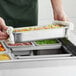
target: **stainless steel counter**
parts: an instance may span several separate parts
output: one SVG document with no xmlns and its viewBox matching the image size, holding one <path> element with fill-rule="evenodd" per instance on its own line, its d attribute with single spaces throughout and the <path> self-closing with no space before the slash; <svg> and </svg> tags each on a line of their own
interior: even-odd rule
<svg viewBox="0 0 76 76">
<path fill-rule="evenodd" d="M 20 59 L 11 60 L 0 62 L 0 76 L 11 76 L 9 75 L 13 76 L 18 75 L 19 76 L 23 75 L 23 76 L 27 75 L 25 76 L 32 76 L 30 75 L 35 76 L 43 76 L 41 75 L 47 76 L 45 75 L 50 76 L 66 76 L 64 75 L 71 76 L 76 76 L 76 71 L 75 73 L 76 68 L 75 70 L 76 64 L 76 57 L 75 56 L 65 57 L 61 57 L 55 56 L 53 57 L 49 55 L 47 57 L 47 55 L 44 57 L 40 56 L 42 57 L 39 57 L 35 56 L 37 57 L 31 56 L 29 59 L 28 55 L 25 59 L 18 60 Z M 73 36 L 68 39 L 71 40 L 72 40 L 72 37 L 74 37 L 74 34 Z M 75 37 L 73 40 L 74 42 Z M 65 72 L 62 72 L 63 71 Z"/>
</svg>

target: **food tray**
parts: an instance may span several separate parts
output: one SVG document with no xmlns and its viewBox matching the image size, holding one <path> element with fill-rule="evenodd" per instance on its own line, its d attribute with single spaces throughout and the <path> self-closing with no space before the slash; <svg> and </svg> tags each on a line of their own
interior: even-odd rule
<svg viewBox="0 0 76 76">
<path fill-rule="evenodd" d="M 65 25 L 60 25 L 59 23 L 59 27 L 54 28 L 54 27 L 51 23 L 50 25 L 42 26 L 37 26 L 29 27 L 15 28 L 13 34 L 14 34 L 15 42 L 18 42 L 31 41 L 44 39 L 48 39 L 61 38 L 65 37 L 66 33 L 68 27 Z M 28 29 L 29 29 L 29 30 L 29 31 L 24 31 L 27 30 Z M 34 30 L 33 31 L 32 29 L 36 29 Z M 49 26 L 50 28 L 51 29 L 48 28 Z M 55 23 L 54 25 L 56 25 Z M 52 25 L 52 29 L 51 27 Z M 30 30 L 31 28 L 31 30 L 31 32 Z M 58 24 L 57 23 L 57 25 L 58 25 Z"/>
<path fill-rule="evenodd" d="M 9 44 L 6 42 L 3 43 L 9 48 L 17 48 L 30 47 L 35 45 L 31 42 L 25 42 L 12 44 Z"/>
<path fill-rule="evenodd" d="M 45 50 L 35 50 L 31 52 L 30 56 L 23 55 L 23 56 L 21 55 L 19 56 L 18 54 L 17 56 L 14 57 L 18 59 L 29 59 L 30 58 L 32 59 L 35 58 L 36 60 L 37 58 L 52 58 L 52 57 L 56 57 L 57 58 L 57 57 L 69 57 L 72 56 L 72 53 L 71 53 L 63 47 L 61 47 L 60 49 L 45 49 Z M 31 57 L 30 57 L 31 56 Z"/>
<path fill-rule="evenodd" d="M 39 55 L 58 55 L 67 56 L 71 56 L 72 54 L 67 50 L 63 47 L 62 47 L 58 49 L 50 49 L 38 50 L 34 51 L 34 54 L 38 56 Z"/>
<path fill-rule="evenodd" d="M 46 49 L 57 49 L 61 48 L 62 45 L 60 41 L 56 39 L 54 39 L 56 43 L 57 42 L 58 43 L 50 44 L 46 44 L 40 45 L 35 42 L 37 41 L 32 42 L 33 44 L 33 46 L 25 47 L 23 47 L 15 48 L 16 47 L 10 48 L 14 51 L 25 51 L 29 50 L 27 51 L 31 50 L 35 50 Z M 41 41 L 41 40 L 40 39 L 40 41 Z M 43 41 L 44 41 L 44 40 L 43 39 Z"/>
<path fill-rule="evenodd" d="M 47 50 L 50 46 L 50 49 L 56 49 L 60 48 L 62 44 L 61 43 L 59 40 L 55 39 L 49 39 L 45 40 L 39 40 L 34 42 L 35 45 L 40 47 L 43 48 L 47 48 Z"/>
<path fill-rule="evenodd" d="M 4 41 L 0 41 L 0 53 L 5 53 L 10 52 L 8 48 L 5 46 Z"/>
<path fill-rule="evenodd" d="M 12 53 L 16 56 L 30 56 L 31 52 L 30 50 L 28 51 L 12 51 Z"/>
<path fill-rule="evenodd" d="M 20 55 L 25 56 L 23 55 L 28 56 L 30 55 L 32 50 L 26 50 L 26 48 L 11 48 L 11 50 L 14 55 L 18 55 L 18 56 Z"/>
<path fill-rule="evenodd" d="M 13 60 L 14 59 L 14 55 L 11 53 L 0 53 L 0 61 L 5 60 Z"/>
</svg>

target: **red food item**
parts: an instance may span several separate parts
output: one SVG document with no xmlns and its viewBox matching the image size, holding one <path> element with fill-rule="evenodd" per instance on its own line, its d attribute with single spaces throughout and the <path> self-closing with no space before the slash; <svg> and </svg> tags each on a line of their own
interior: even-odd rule
<svg viewBox="0 0 76 76">
<path fill-rule="evenodd" d="M 0 47 L 2 47 L 2 44 L 0 42 Z"/>
<path fill-rule="evenodd" d="M 26 45 L 32 45 L 32 43 L 30 42 L 26 42 L 22 44 Z"/>
<path fill-rule="evenodd" d="M 0 42 L 0 51 L 5 51 L 5 50 L 2 44 Z"/>
<path fill-rule="evenodd" d="M 28 45 L 32 45 L 32 43 L 30 42 L 27 42 L 23 43 L 18 43 L 12 44 L 8 44 L 8 46 L 21 46 Z"/>
<path fill-rule="evenodd" d="M 6 50 L 2 47 L 0 47 L 0 51 L 4 51 Z"/>
<path fill-rule="evenodd" d="M 17 43 L 13 44 L 7 44 L 10 46 L 22 46 L 24 44 L 22 43 Z"/>
</svg>

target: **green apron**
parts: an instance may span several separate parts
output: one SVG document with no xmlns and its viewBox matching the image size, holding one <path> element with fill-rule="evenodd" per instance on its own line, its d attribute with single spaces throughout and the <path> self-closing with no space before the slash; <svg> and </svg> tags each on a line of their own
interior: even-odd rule
<svg viewBox="0 0 76 76">
<path fill-rule="evenodd" d="M 19 27 L 33 26 L 37 25 L 38 21 L 38 4 L 37 0 L 0 0 L 0 17 L 2 17 L 6 20 L 5 21 L 8 26 Z"/>
</svg>

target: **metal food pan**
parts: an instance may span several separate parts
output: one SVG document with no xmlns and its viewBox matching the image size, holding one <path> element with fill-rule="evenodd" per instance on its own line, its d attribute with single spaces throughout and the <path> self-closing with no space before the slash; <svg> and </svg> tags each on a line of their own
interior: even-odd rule
<svg viewBox="0 0 76 76">
<path fill-rule="evenodd" d="M 10 48 L 14 51 L 25 51 L 29 50 L 27 51 L 32 50 L 37 50 L 50 49 L 57 49 L 61 48 L 62 44 L 60 43 L 56 44 L 54 44 L 50 45 L 52 44 L 46 45 L 40 45 L 42 46 L 38 45 L 39 46 L 35 45 L 30 47 L 26 47 L 14 48 Z"/>
<path fill-rule="evenodd" d="M 62 45 L 60 41 L 55 39 L 55 40 L 58 42 L 54 44 L 50 44 L 40 45 L 36 44 L 35 40 L 33 43 L 32 41 L 33 45 L 34 46 L 24 47 L 20 47 L 18 48 L 16 47 L 17 48 L 13 47 L 12 50 L 15 51 L 25 51 L 29 50 L 27 51 L 32 50 L 36 50 L 49 49 L 57 49 L 61 48 Z"/>
<path fill-rule="evenodd" d="M 56 39 L 50 39 L 46 40 L 40 40 L 32 42 L 35 44 L 33 45 L 40 46 L 38 47 L 49 49 L 47 48 L 53 49 L 57 49 L 61 48 L 62 45 L 60 41 Z M 48 43 L 44 41 L 49 41 L 52 40 L 54 42 L 52 43 Z M 37 43 L 38 41 L 42 44 Z M 43 42 L 45 43 L 42 43 Z"/>
<path fill-rule="evenodd" d="M 0 62 L 5 60 L 13 60 L 14 59 L 14 55 L 12 53 L 0 53 L 0 55 L 1 57 L 0 57 Z M 4 58 L 3 57 L 4 57 Z M 2 59 L 3 58 L 3 59 Z"/>
<path fill-rule="evenodd" d="M 5 46 L 4 41 L 0 41 L 1 44 L 4 49 L 4 51 L 1 51 L 0 49 L 0 53 L 5 53 L 10 52 L 8 48 Z"/>
<path fill-rule="evenodd" d="M 12 53 L 16 56 L 30 56 L 31 52 L 32 51 L 12 51 Z"/>
<path fill-rule="evenodd" d="M 29 56 L 30 55 L 32 50 L 26 50 L 26 48 L 11 48 L 12 53 L 15 55 L 22 55 Z"/>
<path fill-rule="evenodd" d="M 10 44 L 10 46 L 8 43 L 4 42 L 5 45 L 9 48 L 21 48 L 34 46 L 35 45 L 31 42 L 27 42 L 15 43 L 19 45 L 17 46 L 16 44 L 14 47 L 14 44 Z M 28 45 L 28 43 L 29 43 L 29 44 Z M 25 44 L 26 44 L 26 45 L 25 46 Z"/>
<path fill-rule="evenodd" d="M 10 56 L 11 60 L 14 60 L 15 58 L 14 54 L 12 53 L 6 53 Z"/>
<path fill-rule="evenodd" d="M 30 51 L 30 54 L 18 54 L 17 52 L 17 56 L 15 53 L 15 59 L 24 59 L 27 58 L 25 59 L 30 58 L 34 57 L 33 51 Z"/>
<path fill-rule="evenodd" d="M 53 55 L 66 56 L 71 56 L 72 54 L 63 48 L 59 48 L 61 49 L 49 49 L 39 50 L 33 51 L 36 53 L 34 54 L 38 56 L 39 55 L 52 55 L 53 57 Z"/>
<path fill-rule="evenodd" d="M 44 39 L 50 39 L 61 38 L 65 37 L 66 33 L 68 27 L 66 25 L 64 26 L 63 24 L 63 27 L 50 29 L 38 30 L 29 31 L 25 32 L 13 32 L 15 40 L 15 42 L 18 42 L 31 41 Z M 28 27 L 25 27 L 21 28 L 15 28 L 15 30 L 18 29 L 28 28 Z M 37 27 L 41 27 L 39 26 L 34 26 Z M 32 28 L 33 27 L 31 27 L 31 28 Z M 30 27 L 29 27 L 29 28 L 30 28 Z"/>
<path fill-rule="evenodd" d="M 29 56 L 23 55 L 25 56 L 16 56 L 16 59 L 29 59 L 29 58 L 31 59 L 36 58 L 34 59 L 40 58 L 38 59 L 43 58 L 52 58 L 57 57 L 55 58 L 60 57 L 68 57 L 72 56 L 72 54 L 66 50 L 62 49 L 64 50 L 62 51 L 59 49 L 48 49 L 50 50 L 46 49 L 48 50 L 36 50 L 32 51 L 33 53 Z"/>
</svg>

